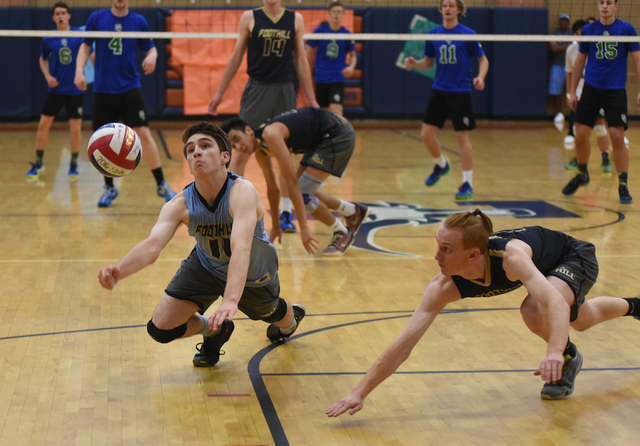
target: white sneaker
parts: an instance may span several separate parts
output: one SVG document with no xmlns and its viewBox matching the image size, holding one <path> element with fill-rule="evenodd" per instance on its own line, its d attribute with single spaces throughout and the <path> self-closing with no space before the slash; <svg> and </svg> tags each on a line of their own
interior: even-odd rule
<svg viewBox="0 0 640 446">
<path fill-rule="evenodd" d="M 571 150 L 575 148 L 575 137 L 571 135 L 567 135 L 564 139 L 564 146 L 566 150 Z"/>
<path fill-rule="evenodd" d="M 627 149 L 629 149 L 630 142 L 629 141 L 627 137 L 625 135 L 624 137 L 624 142 Z"/>
<path fill-rule="evenodd" d="M 554 120 L 554 124 L 558 131 L 562 131 L 564 128 L 565 117 L 564 117 L 563 113 L 559 112 L 555 117 Z"/>
</svg>

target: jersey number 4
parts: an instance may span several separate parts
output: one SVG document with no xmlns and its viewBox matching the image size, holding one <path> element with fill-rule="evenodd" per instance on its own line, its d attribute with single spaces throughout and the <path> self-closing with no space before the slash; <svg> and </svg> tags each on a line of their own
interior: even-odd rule
<svg viewBox="0 0 640 446">
<path fill-rule="evenodd" d="M 442 45 L 439 49 L 439 57 L 440 55 L 439 62 L 441 64 L 457 64 L 456 51 L 456 45 Z"/>
<path fill-rule="evenodd" d="M 610 60 L 615 59 L 618 54 L 617 46 L 618 42 L 596 42 L 596 59 L 602 59 L 604 58 Z"/>
<path fill-rule="evenodd" d="M 115 56 L 116 55 L 121 55 L 122 53 L 122 38 L 118 37 L 115 37 L 110 40 L 108 44 L 109 49 L 111 49 Z"/>
</svg>

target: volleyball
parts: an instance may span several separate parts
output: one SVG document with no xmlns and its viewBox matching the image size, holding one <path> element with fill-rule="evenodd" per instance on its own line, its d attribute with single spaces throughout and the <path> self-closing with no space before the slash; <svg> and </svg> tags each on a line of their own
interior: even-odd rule
<svg viewBox="0 0 640 446">
<path fill-rule="evenodd" d="M 121 177 L 129 174 L 136 168 L 140 161 L 142 153 L 142 147 L 139 136 L 132 128 L 120 123 L 111 123 L 103 126 L 94 132 L 89 141 L 88 146 L 88 156 L 93 166 L 102 174 L 108 177 Z"/>
</svg>

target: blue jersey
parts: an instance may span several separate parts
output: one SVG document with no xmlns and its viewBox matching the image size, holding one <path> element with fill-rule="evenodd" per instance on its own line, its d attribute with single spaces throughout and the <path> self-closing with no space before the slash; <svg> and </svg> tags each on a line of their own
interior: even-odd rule
<svg viewBox="0 0 640 446">
<path fill-rule="evenodd" d="M 103 39 L 85 38 L 83 42 L 90 46 L 96 41 L 95 81 L 93 90 L 98 93 L 117 94 L 141 87 L 140 76 L 136 67 L 136 54 L 138 46 L 144 53 L 150 50 L 154 45 L 151 39 L 135 39 L 119 38 Z M 112 14 L 110 8 L 93 12 L 86 23 L 86 31 L 116 31 L 149 32 L 148 22 L 141 16 L 131 11 L 124 17 L 118 17 Z"/>
<path fill-rule="evenodd" d="M 580 52 L 588 55 L 585 71 L 585 84 L 593 88 L 602 89 L 626 89 L 627 67 L 628 53 L 640 50 L 640 44 L 636 42 L 580 42 L 579 47 Z M 616 18 L 613 24 L 606 26 L 602 24 L 600 20 L 586 25 L 582 28 L 582 35 L 613 36 L 638 36 L 635 28 L 630 24 Z"/>
<path fill-rule="evenodd" d="M 229 195 L 237 179 L 242 178 L 229 171 L 227 180 L 211 207 L 198 192 L 194 183 L 190 183 L 183 191 L 187 204 L 189 215 L 188 233 L 196 239 L 196 252 L 201 263 L 206 269 L 219 279 L 227 281 L 229 262 L 232 254 L 230 240 L 233 223 L 229 210 Z M 245 286 L 250 287 L 266 286 L 278 280 L 278 258 L 276 249 L 270 242 L 264 228 L 264 217 L 256 223 L 250 255 L 250 262 Z"/>
<path fill-rule="evenodd" d="M 54 88 L 49 87 L 48 91 L 55 94 L 64 95 L 80 95 L 84 93 L 75 86 L 74 81 L 78 51 L 83 39 L 79 37 L 44 37 L 42 42 L 41 51 L 42 58 L 46 61 L 48 61 L 50 74 L 58 81 L 59 85 Z M 70 31 L 80 31 L 80 29 L 75 27 L 70 27 Z"/>
<path fill-rule="evenodd" d="M 344 82 L 345 78 L 341 71 L 347 66 L 346 59 L 347 53 L 355 50 L 355 41 L 351 40 L 310 40 L 306 43 L 312 48 L 317 48 L 314 70 L 315 83 L 325 83 Z M 314 30 L 314 33 L 319 33 L 350 34 L 350 31 L 343 27 L 336 31 L 332 30 L 328 23 L 324 23 Z"/>
<path fill-rule="evenodd" d="M 426 41 L 424 56 L 431 58 L 435 58 L 437 63 L 436 74 L 432 89 L 448 92 L 467 93 L 472 89 L 472 66 L 473 59 L 477 59 L 485 55 L 479 42 L 469 41 L 441 41 Z M 452 29 L 447 29 L 442 25 L 428 32 L 430 34 L 477 34 L 473 30 L 463 25 L 459 24 Z"/>
</svg>

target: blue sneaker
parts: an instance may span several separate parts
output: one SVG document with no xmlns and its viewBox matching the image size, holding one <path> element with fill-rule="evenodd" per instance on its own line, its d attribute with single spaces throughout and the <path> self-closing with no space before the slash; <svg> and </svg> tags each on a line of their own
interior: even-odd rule
<svg viewBox="0 0 640 446">
<path fill-rule="evenodd" d="M 45 166 L 43 164 L 31 163 L 32 165 L 31 169 L 26 173 L 27 180 L 37 180 L 39 176 L 40 173 L 45 170 Z"/>
<path fill-rule="evenodd" d="M 165 181 L 167 180 L 163 180 L 160 185 L 157 186 L 157 195 L 162 198 L 164 198 L 166 202 L 170 201 L 176 194 L 171 188 L 171 186 Z"/>
<path fill-rule="evenodd" d="M 68 178 L 70 181 L 74 181 L 78 180 L 79 176 L 77 165 L 73 164 L 71 164 L 69 168 L 68 174 Z"/>
<path fill-rule="evenodd" d="M 455 195 L 455 200 L 459 201 L 472 199 L 474 197 L 473 190 L 472 186 L 467 182 L 465 182 L 460 186 L 459 190 Z"/>
<path fill-rule="evenodd" d="M 428 186 L 432 186 L 436 184 L 440 178 L 450 172 L 451 168 L 449 163 L 447 162 L 445 167 L 443 168 L 436 164 L 433 171 L 430 176 L 426 179 L 425 184 Z"/>
<path fill-rule="evenodd" d="M 112 207 L 112 200 L 118 197 L 119 193 L 117 189 L 118 188 L 107 186 L 105 183 L 103 193 L 98 202 L 98 207 Z"/>
<path fill-rule="evenodd" d="M 289 212 L 283 211 L 279 218 L 280 222 L 280 226 L 283 233 L 296 233 L 297 229 L 296 228 L 292 221 L 292 214 Z"/>
</svg>

